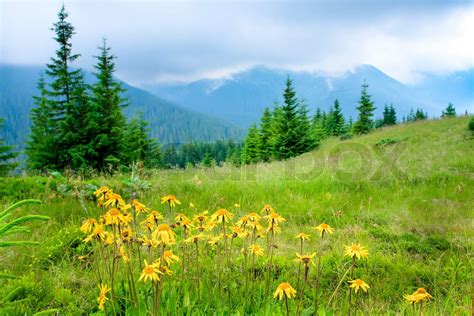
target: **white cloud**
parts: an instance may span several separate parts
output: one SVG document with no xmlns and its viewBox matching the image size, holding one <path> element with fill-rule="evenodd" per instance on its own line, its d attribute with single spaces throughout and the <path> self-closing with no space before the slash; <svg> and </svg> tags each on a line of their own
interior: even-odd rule
<svg viewBox="0 0 474 316">
<path fill-rule="evenodd" d="M 79 64 L 89 69 L 101 37 L 105 35 L 118 58 L 118 76 L 134 84 L 174 81 L 188 81 L 204 78 L 219 78 L 257 64 L 293 70 L 316 71 L 337 74 L 363 64 L 372 64 L 397 79 L 407 83 L 419 81 L 425 73 L 447 73 L 474 67 L 474 4 L 467 2 L 453 5 L 446 2 L 401 2 L 396 5 L 373 1 L 362 1 L 352 6 L 345 2 L 257 1 L 226 2 L 166 1 L 64 1 L 77 31 L 73 44 L 75 50 L 83 55 Z M 45 64 L 54 52 L 55 46 L 50 29 L 61 1 L 0 1 L 0 63 Z"/>
</svg>

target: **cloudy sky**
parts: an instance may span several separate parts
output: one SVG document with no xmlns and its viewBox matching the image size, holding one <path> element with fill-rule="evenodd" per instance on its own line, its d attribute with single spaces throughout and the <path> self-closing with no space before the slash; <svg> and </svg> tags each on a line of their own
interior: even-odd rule
<svg viewBox="0 0 474 316">
<path fill-rule="evenodd" d="M 76 65 L 90 69 L 102 37 L 106 37 L 118 59 L 118 77 L 135 85 L 172 82 L 187 82 L 203 78 L 217 78 L 257 65 L 301 71 L 319 71 L 336 75 L 362 64 L 372 64 L 403 83 L 412 83 L 422 80 L 424 74 L 443 74 L 474 67 L 474 1 L 420 0 L 393 1 L 369 0 L 323 1 L 178 1 L 166 1 L 34 0 L 0 0 L 0 63 L 17 64 L 45 64 L 56 48 L 50 28 L 63 1 L 77 32 L 73 39 L 73 49 L 82 56 Z"/>
</svg>

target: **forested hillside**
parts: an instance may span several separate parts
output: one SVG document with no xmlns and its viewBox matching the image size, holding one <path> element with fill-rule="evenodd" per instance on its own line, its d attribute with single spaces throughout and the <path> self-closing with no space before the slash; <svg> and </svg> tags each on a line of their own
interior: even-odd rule
<svg viewBox="0 0 474 316">
<path fill-rule="evenodd" d="M 147 92 L 124 83 L 123 86 L 126 90 L 124 96 L 129 99 L 129 106 L 124 109 L 125 114 L 130 117 L 141 111 L 144 117 L 150 124 L 152 137 L 156 137 L 162 144 L 187 142 L 191 139 L 197 141 L 212 141 L 220 139 L 240 139 L 243 133 L 241 129 L 220 119 L 201 114 L 164 100 Z M 44 68 L 37 66 L 22 66 L 0 65 L 0 117 L 5 118 L 5 127 L 0 132 L 0 138 L 4 138 L 8 144 L 14 144 L 22 146 L 28 133 L 30 121 L 29 111 L 33 106 L 33 95 L 37 94 L 36 83 Z M 86 73 L 86 81 L 91 84 L 93 75 Z"/>
</svg>

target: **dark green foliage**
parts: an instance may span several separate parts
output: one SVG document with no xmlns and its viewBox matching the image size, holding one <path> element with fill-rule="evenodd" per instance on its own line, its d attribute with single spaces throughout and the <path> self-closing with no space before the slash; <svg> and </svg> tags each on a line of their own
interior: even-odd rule
<svg viewBox="0 0 474 316">
<path fill-rule="evenodd" d="M 246 164 L 254 163 L 259 161 L 259 152 L 258 148 L 259 144 L 259 132 L 255 124 L 254 124 L 249 128 L 248 133 L 244 141 L 244 144 L 242 152 L 242 162 Z"/>
<path fill-rule="evenodd" d="M 115 71 L 114 57 L 111 53 L 104 38 L 103 46 L 99 47 L 100 53 L 97 57 L 97 62 L 95 75 L 97 80 L 91 87 L 92 93 L 90 100 L 90 109 L 88 113 L 87 128 L 88 137 L 90 140 L 87 150 L 87 158 L 91 161 L 92 167 L 98 170 L 104 170 L 105 167 L 113 162 L 119 162 L 125 156 L 127 151 L 124 147 L 124 130 L 126 126 L 126 120 L 122 112 L 122 108 L 126 105 L 126 100 L 120 96 L 124 91 L 120 82 L 114 79 L 113 75 Z"/>
<path fill-rule="evenodd" d="M 274 153 L 275 158 L 280 160 L 290 158 L 296 156 L 309 150 L 314 146 L 306 147 L 310 145 L 309 134 L 310 131 L 306 108 L 301 105 L 296 96 L 296 93 L 292 85 L 292 82 L 289 77 L 286 82 L 286 86 L 283 95 L 284 101 L 279 111 L 275 111 L 275 130 Z"/>
<path fill-rule="evenodd" d="M 164 147 L 162 151 L 162 166 L 166 168 L 193 166 L 201 164 L 206 167 L 214 165 L 219 165 L 224 162 L 228 161 L 236 165 L 240 165 L 241 145 L 235 143 L 231 140 L 226 141 L 217 141 L 213 143 L 193 142 L 193 141 L 177 146 L 173 144 Z"/>
<path fill-rule="evenodd" d="M 260 161 L 267 162 L 271 160 L 273 153 L 273 145 L 272 143 L 274 134 L 273 115 L 269 108 L 265 108 L 264 112 L 261 119 L 259 131 L 258 148 L 258 157 Z"/>
<path fill-rule="evenodd" d="M 4 144 L 4 140 L 0 137 L 0 176 L 4 176 L 6 175 L 18 165 L 17 163 L 13 162 L 10 161 L 18 156 L 18 152 L 13 151 L 13 150 L 15 146 L 8 146 Z M 0 117 L 0 129 L 2 129 L 4 120 Z"/>
<path fill-rule="evenodd" d="M 423 120 L 425 120 L 428 118 L 428 114 L 421 109 L 419 108 L 418 107 L 415 113 L 413 110 L 414 109 L 411 109 L 409 114 L 406 119 L 407 122 Z"/>
<path fill-rule="evenodd" d="M 442 116 L 443 117 L 455 117 L 456 115 L 456 113 L 454 105 L 451 103 L 450 102 L 444 111 L 443 109 Z"/>
<path fill-rule="evenodd" d="M 359 101 L 359 105 L 357 109 L 359 112 L 359 117 L 357 122 L 353 125 L 353 130 L 355 134 L 367 134 L 374 127 L 374 123 L 372 119 L 374 112 L 375 108 L 374 104 L 371 100 L 371 96 L 368 93 L 367 88 L 368 90 L 368 86 L 365 82 L 362 86 L 361 96 Z"/>
<path fill-rule="evenodd" d="M 160 146 L 155 139 L 150 138 L 149 133 L 148 123 L 143 119 L 141 114 L 131 119 L 129 123 L 126 126 L 123 138 L 124 156 L 123 160 L 125 164 L 129 165 L 135 162 L 143 161 L 146 167 L 151 167 L 155 168 L 160 166 L 161 156 Z M 110 161 L 105 161 L 106 163 L 115 164 L 117 157 L 109 156 Z"/>
<path fill-rule="evenodd" d="M 338 100 L 336 99 L 334 103 L 334 108 L 331 108 L 327 119 L 326 128 L 327 134 L 333 136 L 339 136 L 345 133 L 345 120 Z"/>
<path fill-rule="evenodd" d="M 469 130 L 474 131 L 474 117 L 470 119 L 468 126 Z"/>
<path fill-rule="evenodd" d="M 389 106 L 385 105 L 383 113 L 382 126 L 387 126 L 396 125 L 397 121 L 396 113 L 395 109 L 392 104 Z"/>
<path fill-rule="evenodd" d="M 86 125 L 88 109 L 88 103 L 87 88 L 84 82 L 82 71 L 78 69 L 72 70 L 70 65 L 81 55 L 72 53 L 71 37 L 75 34 L 73 25 L 66 21 L 68 15 L 63 5 L 58 15 L 58 22 L 54 23 L 55 39 L 59 47 L 56 51 L 56 56 L 51 59 L 51 63 L 47 65 L 46 73 L 51 81 L 47 85 L 41 77 L 38 86 L 41 95 L 35 98 L 36 108 L 32 110 L 31 115 L 33 123 L 27 149 L 29 167 L 40 170 L 51 169 L 59 170 L 68 167 L 76 169 L 88 166 L 84 156 L 84 145 L 87 144 Z"/>
</svg>

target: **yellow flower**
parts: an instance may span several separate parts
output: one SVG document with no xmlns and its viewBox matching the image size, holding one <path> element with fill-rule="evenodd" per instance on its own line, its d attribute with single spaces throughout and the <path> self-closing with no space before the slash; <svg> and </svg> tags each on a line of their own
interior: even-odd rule
<svg viewBox="0 0 474 316">
<path fill-rule="evenodd" d="M 320 232 L 320 236 L 323 236 L 324 233 L 333 234 L 334 232 L 333 228 L 332 228 L 327 224 L 323 223 L 319 225 L 314 228 Z"/>
<path fill-rule="evenodd" d="M 130 259 L 126 252 L 126 251 L 123 245 L 121 247 L 120 245 L 119 252 L 120 256 L 121 256 L 125 263 L 128 263 Z"/>
<path fill-rule="evenodd" d="M 94 192 L 94 195 L 98 198 L 103 198 L 103 196 L 105 196 L 111 193 L 112 193 L 112 189 L 111 191 L 107 186 L 102 186 Z"/>
<path fill-rule="evenodd" d="M 244 229 L 238 226 L 233 226 L 231 229 L 233 233 L 231 237 L 233 238 L 237 237 L 242 238 L 246 238 L 244 237 L 248 236 L 248 232 Z"/>
<path fill-rule="evenodd" d="M 244 227 L 248 224 L 249 220 L 250 219 L 246 216 L 244 216 L 240 218 L 236 223 L 237 226 Z"/>
<path fill-rule="evenodd" d="M 187 229 L 191 229 L 193 226 L 191 221 L 187 219 L 184 220 L 177 223 L 177 225 L 179 225 L 183 227 L 183 228 L 187 230 Z"/>
<path fill-rule="evenodd" d="M 254 245 L 249 246 L 249 250 L 251 254 L 255 255 L 257 257 L 263 256 L 264 255 L 264 251 L 262 247 L 256 244 L 252 244 Z"/>
<path fill-rule="evenodd" d="M 114 243 L 115 241 L 115 237 L 113 233 L 109 232 L 105 232 L 105 238 L 104 242 L 106 245 L 110 245 Z"/>
<path fill-rule="evenodd" d="M 218 235 L 218 236 L 209 237 L 207 241 L 207 243 L 211 245 L 215 245 L 222 239 L 222 235 Z"/>
<path fill-rule="evenodd" d="M 173 273 L 173 271 L 169 269 L 169 267 L 165 265 L 164 265 L 160 267 L 160 272 L 163 274 L 172 275 Z"/>
<path fill-rule="evenodd" d="M 171 228 L 168 224 L 160 224 L 152 234 L 152 238 L 158 239 L 162 241 L 165 245 L 170 244 L 175 242 L 175 235 Z"/>
<path fill-rule="evenodd" d="M 139 238 L 139 243 L 140 241 L 142 245 L 151 248 L 155 248 L 159 245 L 159 241 L 158 241 L 154 239 L 149 239 L 145 236 L 141 238 Z"/>
<path fill-rule="evenodd" d="M 286 221 L 287 220 L 278 214 L 274 212 L 266 216 L 264 216 L 267 220 L 269 225 L 277 225 L 281 223 Z"/>
<path fill-rule="evenodd" d="M 94 229 L 90 235 L 84 239 L 84 243 L 85 241 L 86 243 L 94 239 L 101 241 L 99 240 L 104 240 L 106 236 L 105 231 L 102 227 L 101 225 L 96 225 L 94 228 Z"/>
<path fill-rule="evenodd" d="M 99 309 L 102 310 L 104 310 L 104 306 L 105 302 L 109 299 L 106 296 L 106 295 L 111 289 L 107 287 L 108 286 L 104 284 L 100 284 L 99 287 L 100 291 L 99 295 L 97 299 L 99 305 Z"/>
<path fill-rule="evenodd" d="M 179 257 L 174 254 L 171 250 L 168 250 L 163 252 L 163 260 L 169 265 L 170 265 L 174 262 L 178 262 L 179 261 Z"/>
<path fill-rule="evenodd" d="M 125 203 L 122 197 L 118 194 L 114 193 L 111 193 L 107 196 L 106 197 L 107 199 L 104 205 L 105 207 L 109 207 L 109 206 L 117 208 L 117 207 L 121 207 L 125 206 Z"/>
<path fill-rule="evenodd" d="M 302 233 L 298 233 L 295 237 L 296 239 L 300 239 L 302 241 L 309 241 L 310 237 L 311 236 L 307 234 L 300 232 Z"/>
<path fill-rule="evenodd" d="M 281 228 L 276 224 L 272 224 L 274 225 L 269 225 L 269 227 L 267 229 L 267 233 L 270 232 L 272 232 L 276 234 L 280 232 L 281 232 Z"/>
<path fill-rule="evenodd" d="M 132 236 L 133 234 L 131 228 L 128 227 L 128 228 L 123 229 L 121 232 L 121 237 L 124 242 L 130 242 L 132 240 Z"/>
<path fill-rule="evenodd" d="M 247 215 L 248 219 L 252 222 L 258 222 L 260 220 L 260 216 L 257 214 L 253 212 L 252 212 Z"/>
<path fill-rule="evenodd" d="M 137 199 L 133 199 L 130 204 L 134 207 L 136 212 L 139 213 L 145 213 L 149 211 L 149 207 L 148 209 L 144 204 L 140 203 Z"/>
<path fill-rule="evenodd" d="M 352 258 L 355 257 L 357 257 L 357 259 L 362 259 L 367 257 L 369 253 L 368 252 L 364 247 L 359 244 L 352 244 L 349 246 L 345 246 L 345 255 L 346 255 Z"/>
<path fill-rule="evenodd" d="M 175 221 L 179 222 L 188 221 L 190 220 L 186 217 L 186 215 L 182 213 L 180 213 L 175 217 Z"/>
<path fill-rule="evenodd" d="M 201 223 L 206 220 L 208 216 L 207 217 L 208 211 L 203 211 L 205 212 L 202 212 L 194 216 L 193 220 L 197 222 Z"/>
<path fill-rule="evenodd" d="M 189 208 L 193 209 L 194 207 L 195 209 L 195 206 L 191 201 L 189 204 Z"/>
<path fill-rule="evenodd" d="M 431 300 L 429 299 L 434 298 L 423 288 L 419 288 L 412 294 L 408 295 L 404 295 L 404 297 L 410 305 L 411 304 L 418 303 L 427 300 Z"/>
<path fill-rule="evenodd" d="M 162 220 L 164 218 L 162 214 L 155 210 L 153 210 L 146 219 L 146 222 L 157 224 L 159 220 Z"/>
<path fill-rule="evenodd" d="M 118 225 L 122 220 L 122 215 L 119 210 L 120 209 L 115 208 L 111 208 L 105 215 L 104 217 L 106 222 L 106 225 Z"/>
<path fill-rule="evenodd" d="M 182 203 L 173 195 L 168 195 L 166 196 L 161 198 L 162 204 L 167 203 L 168 203 L 170 207 L 175 207 L 176 204 L 180 205 Z"/>
<path fill-rule="evenodd" d="M 234 215 L 227 210 L 225 209 L 219 209 L 219 210 L 215 212 L 212 216 L 213 220 L 219 222 L 227 222 L 231 219 L 232 219 Z"/>
<path fill-rule="evenodd" d="M 284 295 L 285 297 L 289 299 L 296 296 L 296 291 L 288 282 L 284 282 L 279 285 L 273 295 L 274 298 L 279 297 L 279 300 L 282 300 Z"/>
<path fill-rule="evenodd" d="M 355 280 L 347 281 L 351 284 L 350 287 L 354 289 L 355 293 L 357 293 L 359 289 L 362 289 L 365 293 L 371 287 L 361 279 L 357 279 Z"/>
<path fill-rule="evenodd" d="M 138 281 L 144 280 L 142 281 L 145 282 L 149 279 L 153 282 L 154 281 L 160 281 L 159 273 L 160 274 L 164 274 L 160 271 L 159 266 L 160 262 L 159 258 L 155 263 L 149 265 L 146 259 L 144 261 L 145 264 L 140 277 Z"/>
<path fill-rule="evenodd" d="M 187 243 L 198 243 L 198 241 L 206 237 L 202 234 L 198 234 L 196 235 L 191 236 L 184 241 Z"/>
<path fill-rule="evenodd" d="M 234 208 L 240 208 L 240 204 L 236 203 L 234 204 Z"/>
<path fill-rule="evenodd" d="M 308 267 L 310 263 L 313 264 L 312 258 L 317 254 L 315 253 L 313 253 L 309 255 L 302 255 L 296 254 L 297 258 L 295 260 L 302 263 L 306 266 Z"/>
<path fill-rule="evenodd" d="M 84 233 L 90 233 L 97 224 L 98 224 L 96 219 L 92 218 L 91 218 L 84 221 L 83 222 L 80 228 L 80 230 Z"/>
<path fill-rule="evenodd" d="M 128 225 L 131 221 L 132 223 L 133 218 L 131 214 L 126 212 L 124 212 L 121 218 L 122 224 Z"/>
<path fill-rule="evenodd" d="M 270 215 L 269 214 L 274 212 L 274 210 L 271 205 L 267 205 L 269 204 L 265 205 L 264 204 L 263 210 L 262 208 L 261 213 L 265 213 L 266 215 Z"/>
</svg>

